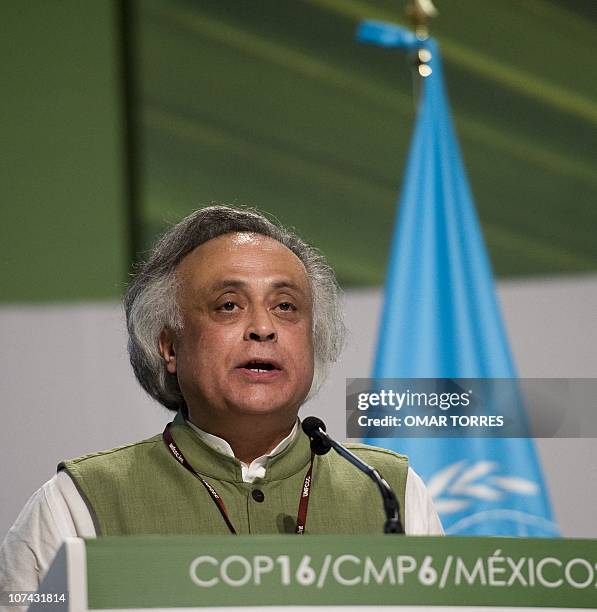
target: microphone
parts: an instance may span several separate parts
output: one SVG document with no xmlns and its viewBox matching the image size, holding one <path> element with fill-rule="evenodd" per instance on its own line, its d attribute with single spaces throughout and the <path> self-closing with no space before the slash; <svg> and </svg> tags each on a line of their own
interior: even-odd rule
<svg viewBox="0 0 597 612">
<path fill-rule="evenodd" d="M 330 439 L 326 432 L 326 426 L 318 417 L 311 416 L 303 420 L 301 424 L 304 432 L 311 440 L 311 450 L 318 455 L 325 455 L 332 447 Z"/>
<path fill-rule="evenodd" d="M 326 454 L 332 448 L 352 464 L 371 478 L 377 486 L 382 496 L 386 520 L 384 527 L 384 533 L 404 534 L 404 530 L 399 517 L 399 503 L 394 492 L 378 471 L 367 464 L 342 445 L 331 438 L 326 432 L 326 427 L 321 419 L 311 416 L 304 419 L 301 424 L 304 432 L 310 439 L 312 452 L 318 455 Z"/>
</svg>

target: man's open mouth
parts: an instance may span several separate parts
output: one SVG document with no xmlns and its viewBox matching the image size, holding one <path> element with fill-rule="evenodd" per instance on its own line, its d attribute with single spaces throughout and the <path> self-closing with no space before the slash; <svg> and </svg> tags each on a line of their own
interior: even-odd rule
<svg viewBox="0 0 597 612">
<path fill-rule="evenodd" d="M 256 360 L 252 360 L 240 366 L 243 369 L 249 370 L 256 373 L 263 373 L 282 369 L 274 363 L 269 361 Z"/>
</svg>

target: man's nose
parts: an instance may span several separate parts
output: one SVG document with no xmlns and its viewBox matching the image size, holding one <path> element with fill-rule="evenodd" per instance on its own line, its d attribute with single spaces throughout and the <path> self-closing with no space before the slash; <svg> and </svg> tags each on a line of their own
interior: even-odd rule
<svg viewBox="0 0 597 612">
<path fill-rule="evenodd" d="M 259 310 L 261 311 L 253 312 L 245 333 L 245 339 L 259 342 L 272 341 L 277 340 L 277 334 L 269 312 L 265 310 Z"/>
</svg>

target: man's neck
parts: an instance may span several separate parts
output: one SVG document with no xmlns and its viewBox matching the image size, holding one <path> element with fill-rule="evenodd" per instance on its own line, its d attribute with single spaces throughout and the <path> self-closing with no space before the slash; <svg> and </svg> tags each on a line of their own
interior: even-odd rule
<svg viewBox="0 0 597 612">
<path fill-rule="evenodd" d="M 203 431 L 223 439 L 229 444 L 236 458 L 248 465 L 255 459 L 267 454 L 272 450 L 285 438 L 290 434 L 296 421 L 296 416 L 290 420 L 286 419 L 280 422 L 271 418 L 249 416 L 235 420 L 233 430 L 219 423 L 213 423 L 189 411 L 189 421 Z"/>
</svg>

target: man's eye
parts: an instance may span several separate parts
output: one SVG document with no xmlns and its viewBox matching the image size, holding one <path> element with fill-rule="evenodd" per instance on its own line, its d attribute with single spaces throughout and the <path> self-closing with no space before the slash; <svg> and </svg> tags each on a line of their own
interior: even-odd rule
<svg viewBox="0 0 597 612">
<path fill-rule="evenodd" d="M 285 312 L 294 311 L 296 310 L 296 306 L 294 304 L 287 302 L 283 302 L 278 305 L 279 309 Z"/>
<path fill-rule="evenodd" d="M 227 301 L 218 308 L 221 310 L 230 312 L 235 309 L 236 305 L 234 302 L 228 301 Z"/>
</svg>

